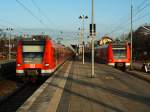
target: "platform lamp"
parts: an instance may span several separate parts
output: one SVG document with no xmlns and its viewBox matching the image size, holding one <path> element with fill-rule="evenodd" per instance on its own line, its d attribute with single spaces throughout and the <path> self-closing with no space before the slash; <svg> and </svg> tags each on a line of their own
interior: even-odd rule
<svg viewBox="0 0 150 112">
<path fill-rule="evenodd" d="M 83 33 L 81 33 L 82 47 L 82 59 L 84 65 L 85 60 L 84 51 L 85 53 L 84 48 L 84 23 L 85 19 L 88 19 L 88 16 L 84 15 L 80 15 L 82 16 L 78 16 L 80 17 L 78 18 L 82 20 L 82 25 L 81 32 Z"/>
<path fill-rule="evenodd" d="M 9 61 L 11 58 L 11 44 L 10 46 L 11 42 L 11 31 L 13 31 L 13 28 L 11 27 L 6 28 L 7 31 L 10 31 L 9 42 Z"/>
</svg>

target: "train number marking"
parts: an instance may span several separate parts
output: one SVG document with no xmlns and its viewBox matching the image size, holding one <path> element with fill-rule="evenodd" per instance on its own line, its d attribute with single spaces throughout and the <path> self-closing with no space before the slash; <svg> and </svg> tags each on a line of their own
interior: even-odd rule
<svg viewBox="0 0 150 112">
<path fill-rule="evenodd" d="M 35 64 L 30 64 L 30 68 L 35 68 Z"/>
</svg>

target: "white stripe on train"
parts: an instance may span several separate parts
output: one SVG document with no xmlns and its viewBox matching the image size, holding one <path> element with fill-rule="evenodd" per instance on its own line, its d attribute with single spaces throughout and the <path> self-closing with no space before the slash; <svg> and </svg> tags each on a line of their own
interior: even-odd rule
<svg viewBox="0 0 150 112">
<path fill-rule="evenodd" d="M 113 66 L 116 64 L 114 63 L 108 63 L 108 65 Z M 126 66 L 130 66 L 130 63 L 125 63 Z"/>
<path fill-rule="evenodd" d="M 41 73 L 50 73 L 54 72 L 54 69 L 50 69 L 46 70 L 41 69 Z"/>
<path fill-rule="evenodd" d="M 16 73 L 24 73 L 24 70 L 16 70 Z"/>
<path fill-rule="evenodd" d="M 54 69 L 49 69 L 47 70 L 41 69 L 41 73 L 50 73 L 54 72 Z M 24 73 L 24 70 L 16 70 L 16 73 Z"/>
</svg>

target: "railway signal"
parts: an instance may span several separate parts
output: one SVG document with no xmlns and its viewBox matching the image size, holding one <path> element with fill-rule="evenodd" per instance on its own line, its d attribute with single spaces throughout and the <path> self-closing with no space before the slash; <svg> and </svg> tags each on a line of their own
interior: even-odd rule
<svg viewBox="0 0 150 112">
<path fill-rule="evenodd" d="M 90 36 L 94 35 L 95 37 L 96 35 L 96 24 L 90 24 Z"/>
</svg>

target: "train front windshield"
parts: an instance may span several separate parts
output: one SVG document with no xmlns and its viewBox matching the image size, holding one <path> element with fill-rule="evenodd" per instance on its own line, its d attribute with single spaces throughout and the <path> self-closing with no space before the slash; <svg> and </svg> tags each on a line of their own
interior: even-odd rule
<svg viewBox="0 0 150 112">
<path fill-rule="evenodd" d="M 114 59 L 125 59 L 126 57 L 126 49 L 124 48 L 125 49 L 119 48 L 121 49 L 117 48 L 118 49 L 113 48 L 113 53 Z"/>
<path fill-rule="evenodd" d="M 25 41 L 23 44 L 23 63 L 34 64 L 41 64 L 42 62 L 44 51 L 44 41 Z"/>
<path fill-rule="evenodd" d="M 36 63 L 34 64 L 38 63 L 38 64 L 42 63 L 43 52 L 23 52 L 23 62 L 26 63 Z"/>
</svg>

